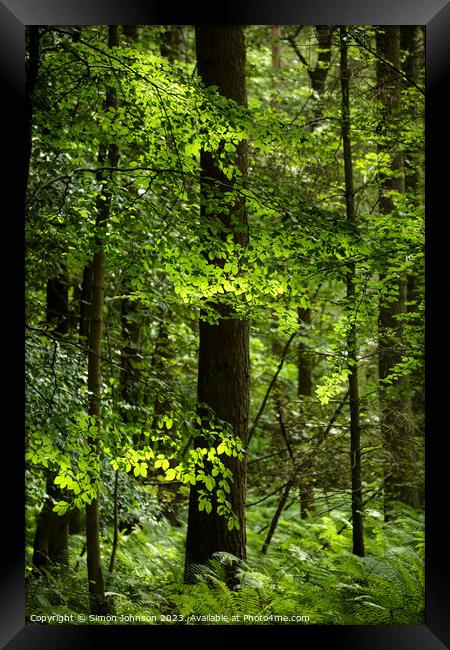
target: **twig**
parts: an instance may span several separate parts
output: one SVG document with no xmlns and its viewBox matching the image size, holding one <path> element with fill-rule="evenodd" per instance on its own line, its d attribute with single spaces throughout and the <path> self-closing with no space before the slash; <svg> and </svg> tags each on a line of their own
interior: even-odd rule
<svg viewBox="0 0 450 650">
<path fill-rule="evenodd" d="M 247 449 L 249 445 L 254 432 L 257 425 L 266 405 L 267 401 L 279 375 L 281 371 L 290 346 L 293 340 L 298 333 L 299 332 L 294 332 L 290 337 L 285 346 L 278 366 L 276 371 L 270 383 L 262 402 L 259 410 L 251 427 L 249 431 L 247 445 Z"/>
</svg>

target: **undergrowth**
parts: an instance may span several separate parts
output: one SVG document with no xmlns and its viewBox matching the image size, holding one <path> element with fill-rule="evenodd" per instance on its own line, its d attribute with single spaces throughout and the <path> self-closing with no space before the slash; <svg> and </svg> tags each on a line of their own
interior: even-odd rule
<svg viewBox="0 0 450 650">
<path fill-rule="evenodd" d="M 365 516 L 366 556 L 361 559 L 351 553 L 351 524 L 342 510 L 303 520 L 288 509 L 280 521 L 266 556 L 260 550 L 273 509 L 270 503 L 248 511 L 248 556 L 246 562 L 239 562 L 239 587 L 233 590 L 226 586 L 226 564 L 234 558 L 220 552 L 205 566 L 195 567 L 197 583 L 183 585 L 185 525 L 174 529 L 164 519 L 148 521 L 129 534 L 121 536 L 113 574 L 105 571 L 106 591 L 115 620 L 90 622 L 104 624 L 124 621 L 128 624 L 272 624 L 284 616 L 284 624 L 420 624 L 424 622 L 424 562 L 423 517 L 411 509 L 402 508 L 394 522 L 384 523 L 381 513 L 375 508 L 367 511 Z M 71 560 L 68 569 L 61 570 L 54 567 L 37 576 L 28 568 L 26 596 L 27 623 L 31 623 L 31 614 L 45 616 L 58 614 L 89 615 L 86 588 L 86 563 L 82 534 L 70 537 Z M 104 545 L 105 564 L 111 550 Z"/>
</svg>

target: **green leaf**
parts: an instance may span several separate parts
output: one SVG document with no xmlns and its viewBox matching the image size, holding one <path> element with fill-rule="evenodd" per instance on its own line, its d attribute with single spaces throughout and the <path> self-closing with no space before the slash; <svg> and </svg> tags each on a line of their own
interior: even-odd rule
<svg viewBox="0 0 450 650">
<path fill-rule="evenodd" d="M 176 475 L 176 470 L 173 468 L 169 468 L 166 473 L 166 479 L 169 481 L 171 481 L 175 479 Z"/>
</svg>

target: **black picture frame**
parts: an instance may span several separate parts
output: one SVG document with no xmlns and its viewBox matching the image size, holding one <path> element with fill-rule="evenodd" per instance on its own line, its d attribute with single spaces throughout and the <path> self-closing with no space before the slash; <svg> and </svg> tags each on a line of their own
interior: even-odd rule
<svg viewBox="0 0 450 650">
<path fill-rule="evenodd" d="M 439 291 L 437 300 L 433 299 L 433 290 L 448 274 L 442 231 L 448 218 L 448 172 L 438 153 L 444 148 L 448 156 L 448 102 L 445 98 L 450 79 L 450 4 L 445 0 L 288 0 L 275 2 L 256 0 L 239 4 L 224 3 L 211 14 L 211 5 L 187 3 L 178 7 L 146 0 L 0 0 L 0 57 L 2 72 L 3 144 L 8 134 L 14 136 L 10 148 L 3 147 L 2 196 L 4 203 L 2 230 L 5 235 L 3 251 L 14 251 L 4 267 L 2 289 L 3 319 L 8 326 L 3 340 L 4 376 L 9 377 L 2 390 L 4 405 L 1 476 L 4 481 L 1 518 L 3 522 L 0 588 L 0 644 L 9 649 L 62 650 L 112 644 L 154 643 L 161 638 L 161 643 L 230 644 L 237 636 L 251 634 L 251 643 L 287 642 L 306 648 L 323 646 L 335 649 L 400 650 L 404 649 L 437 650 L 450 646 L 450 550 L 445 531 L 448 462 L 443 441 L 445 436 L 445 407 L 448 399 L 445 379 L 441 379 L 440 369 L 449 367 L 447 338 L 450 331 L 449 316 L 442 309 L 447 297 Z M 25 25 L 114 24 L 192 24 L 196 23 L 251 24 L 417 24 L 426 26 L 426 293 L 427 297 L 426 318 L 426 625 L 346 626 L 303 625 L 294 627 L 256 626 L 249 628 L 225 626 L 114 626 L 62 625 L 24 626 L 24 489 L 23 484 L 24 430 L 24 338 L 23 319 L 25 298 L 23 218 L 25 141 L 24 74 Z M 9 425 L 5 425 L 7 415 L 11 416 Z"/>
</svg>

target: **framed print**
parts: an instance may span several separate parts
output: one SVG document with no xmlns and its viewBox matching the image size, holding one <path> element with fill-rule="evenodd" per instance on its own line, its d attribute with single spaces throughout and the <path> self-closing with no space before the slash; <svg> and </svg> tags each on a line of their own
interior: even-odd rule
<svg viewBox="0 0 450 650">
<path fill-rule="evenodd" d="M 445 0 L 422 1 L 245 3 L 208 9 L 131 0 L 127 3 L 2 0 L 0 10 L 5 135 L 12 135 L 12 145 L 4 149 L 4 229 L 5 413 L 11 421 L 4 429 L 4 517 L 0 640 L 5 648 L 75 648 L 123 642 L 197 643 L 296 639 L 297 644 L 331 644 L 337 648 L 446 648 L 450 642 L 448 546 L 442 529 L 446 483 L 442 430 L 448 321 L 444 291 L 432 291 L 446 275 L 439 226 L 445 222 L 447 171 L 438 153 L 446 148 L 447 106 L 441 92 L 448 84 L 450 10 Z"/>
</svg>

